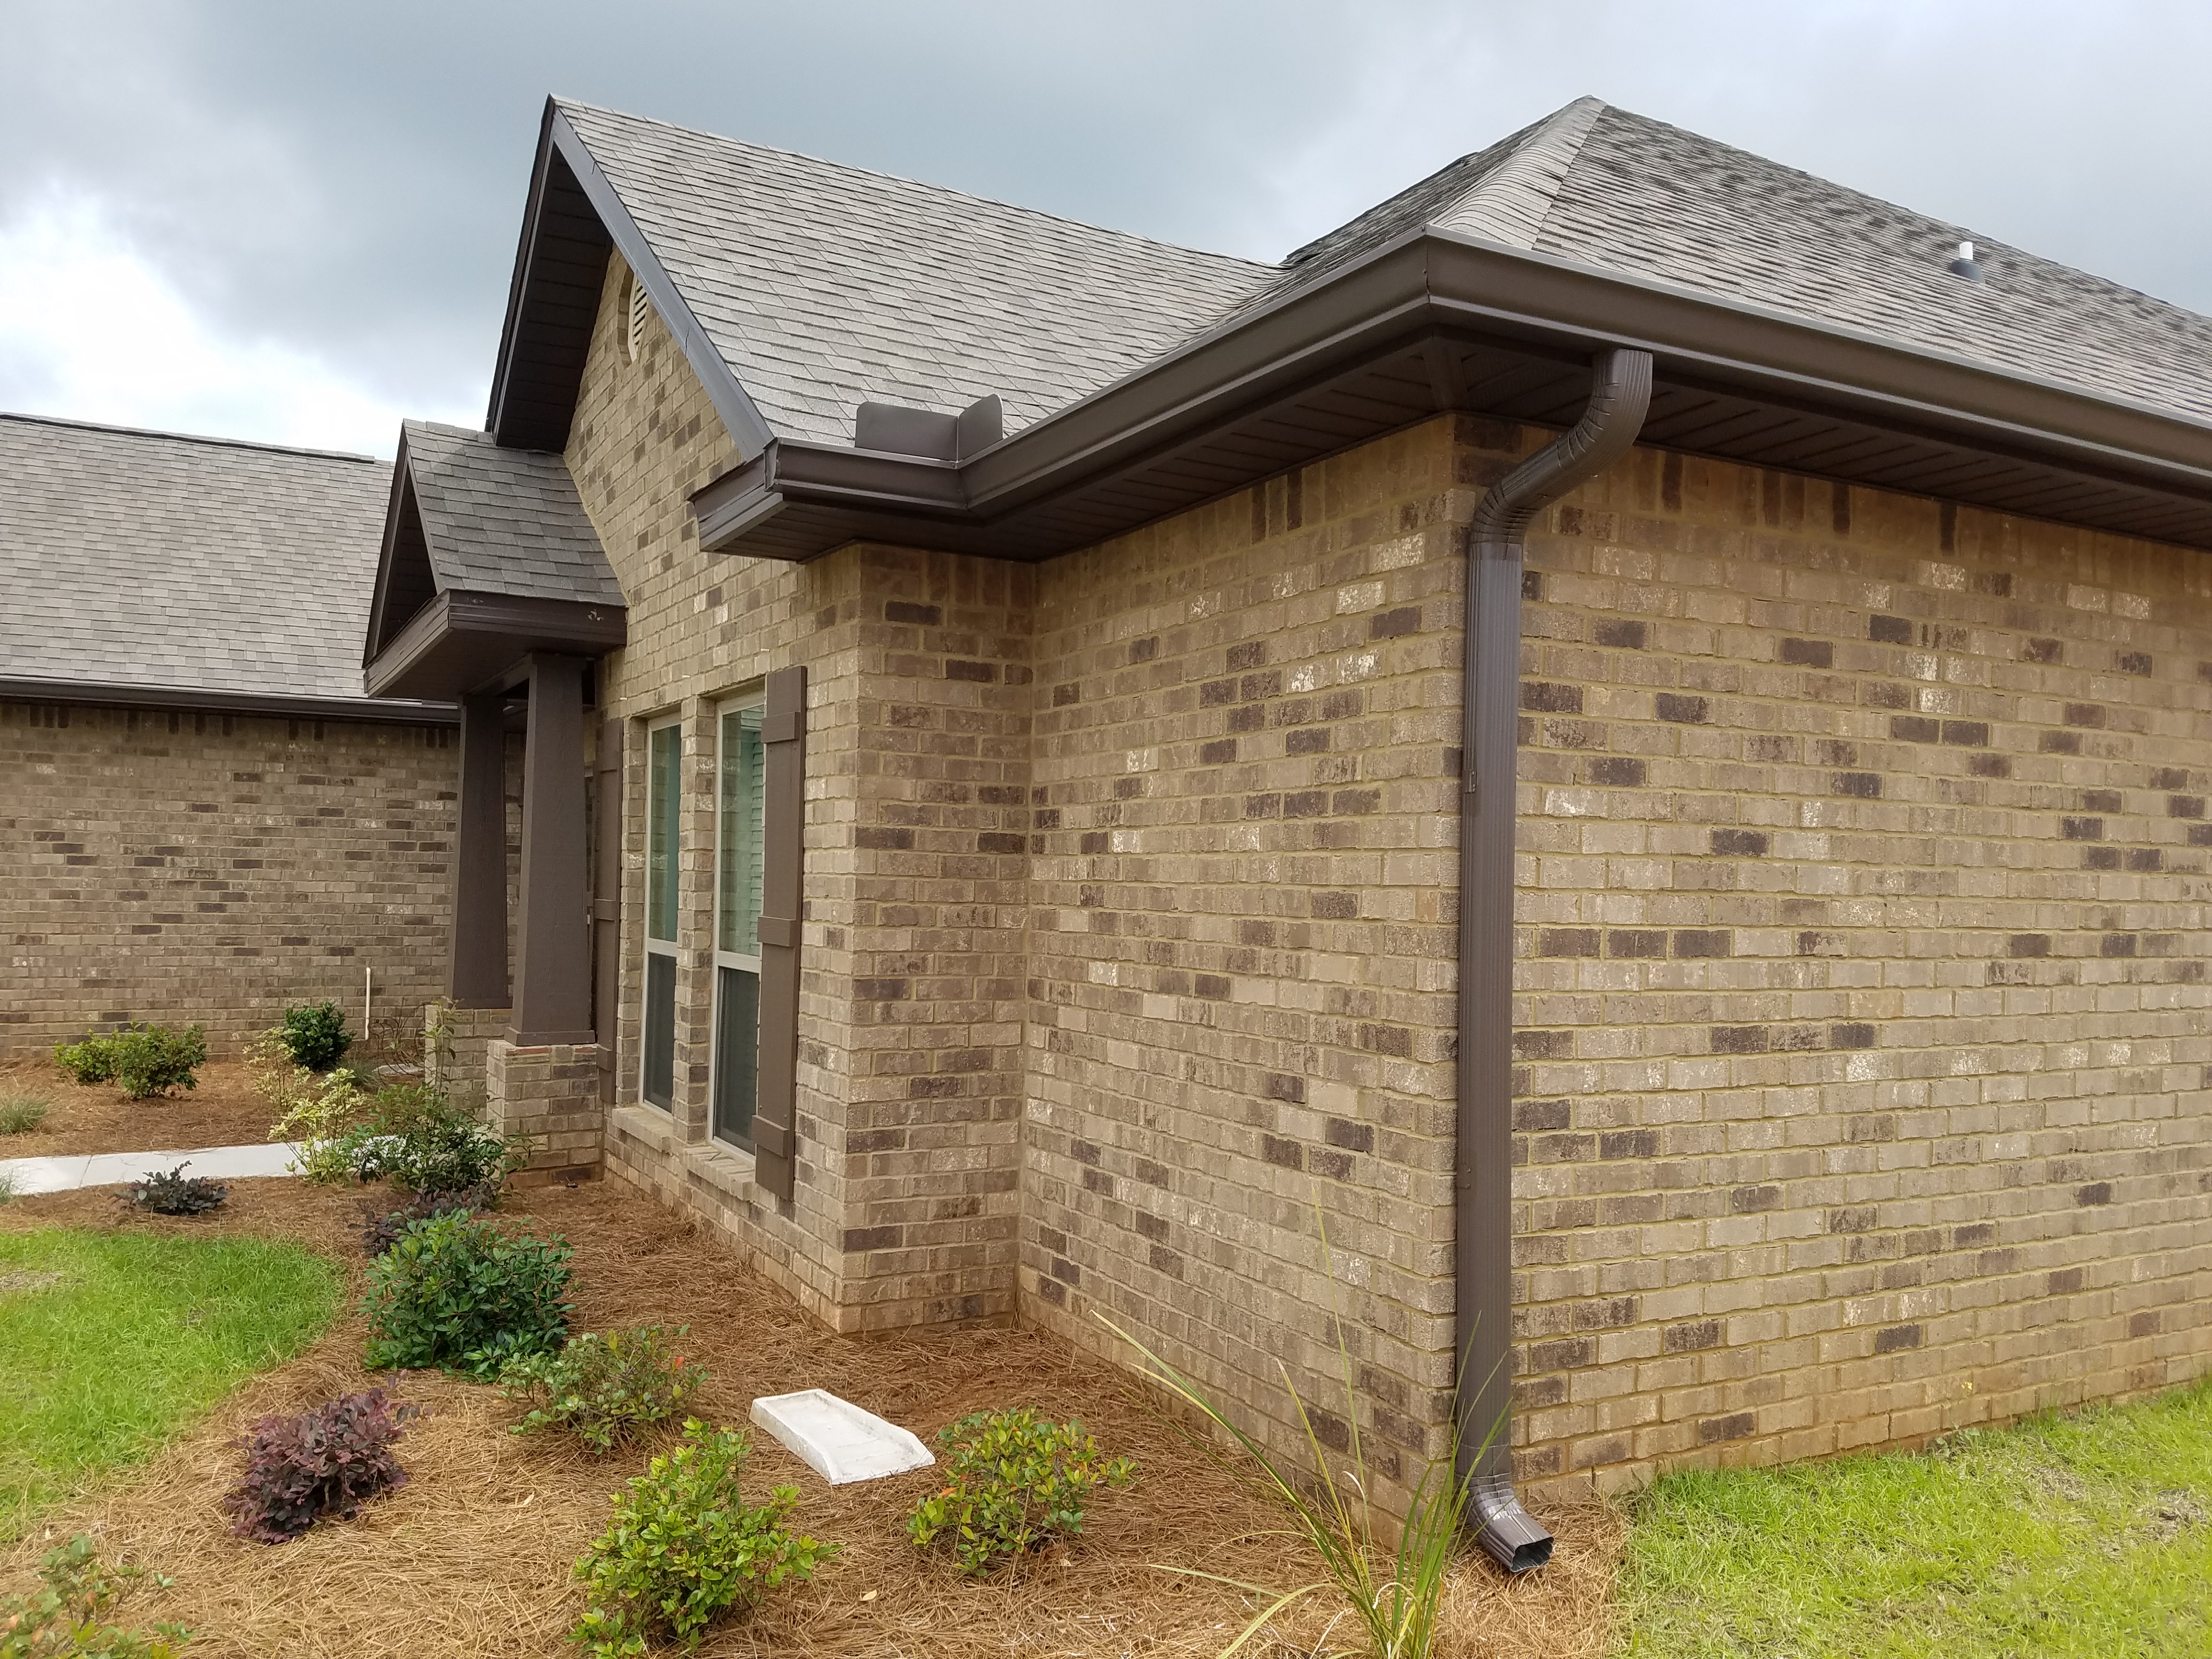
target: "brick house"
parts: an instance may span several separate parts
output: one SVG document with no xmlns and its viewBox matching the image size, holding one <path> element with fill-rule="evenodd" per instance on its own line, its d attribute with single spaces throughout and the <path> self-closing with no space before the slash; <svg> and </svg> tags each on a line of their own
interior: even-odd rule
<svg viewBox="0 0 2212 1659">
<path fill-rule="evenodd" d="M 366 984 L 393 1011 L 441 992 L 457 771 L 453 709 L 367 697 L 357 661 L 389 492 L 390 467 L 367 458 L 0 415 L 0 927 L 8 951 L 0 990 L 0 1055 L 32 1051 L 127 1020 L 204 1024 L 218 1052 L 273 1024 L 286 1002 L 333 997 L 359 1018 Z"/>
<path fill-rule="evenodd" d="M 453 1063 L 483 1066 L 495 1112 L 546 1136 L 545 1164 L 596 1164 L 697 1217 L 838 1328 L 1018 1316 L 1116 1361 L 1103 1310 L 1289 1439 L 1277 1362 L 1332 1410 L 1331 1297 L 1345 1299 L 1363 1424 L 1405 1482 L 1447 1443 L 1456 1353 L 1474 1439 L 1510 1405 L 1510 1445 L 1473 1446 L 1492 1553 L 1517 1567 L 1549 1551 L 1514 1490 L 1617 1488 L 1670 1465 L 1814 1455 L 2184 1380 L 2212 1357 L 2205 882 L 2212 837 L 2212 320 L 1589 99 L 1442 171 L 1273 266 L 1189 252 L 937 189 L 565 102 L 548 105 L 484 434 L 410 430 L 367 654 L 371 691 L 465 701 Z M 530 744 L 515 951 L 477 762 L 521 703 Z M 418 502 L 406 479 L 463 450 L 470 513 Z"/>
</svg>

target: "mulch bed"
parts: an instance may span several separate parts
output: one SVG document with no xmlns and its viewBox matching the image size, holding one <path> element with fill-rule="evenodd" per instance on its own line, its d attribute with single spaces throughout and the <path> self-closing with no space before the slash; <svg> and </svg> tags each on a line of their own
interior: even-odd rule
<svg viewBox="0 0 2212 1659">
<path fill-rule="evenodd" d="M 514 1224 L 560 1231 L 572 1241 L 580 1328 L 689 1323 L 685 1350 L 710 1370 L 701 1417 L 740 1425 L 755 1395 L 823 1386 L 931 1437 L 968 1410 L 1026 1404 L 1085 1423 L 1106 1449 L 1140 1461 L 1136 1486 L 1097 1501 L 1081 1540 L 978 1583 L 911 1547 L 902 1523 L 932 1472 L 830 1489 L 775 1442 L 757 1435 L 747 1494 L 791 1483 L 803 1494 L 795 1524 L 844 1548 L 812 1583 L 787 1588 L 755 1613 L 716 1627 L 702 1650 L 713 1656 L 1216 1655 L 1253 1611 L 1238 1592 L 1156 1571 L 1158 1562 L 1286 1586 L 1310 1574 L 1291 1545 L 1261 1536 L 1281 1520 L 1147 1408 L 1127 1378 L 1032 1330 L 974 1328 L 854 1339 L 830 1334 L 688 1222 L 618 1182 L 514 1194 L 505 1212 Z M 97 1530 L 104 1549 L 174 1577 L 173 1589 L 135 1596 L 124 1610 L 133 1622 L 174 1617 L 194 1627 L 194 1657 L 553 1655 L 582 1606 L 570 1565 L 606 1522 L 609 1497 L 647 1463 L 650 1446 L 597 1457 L 550 1435 L 520 1440 L 505 1431 L 515 1415 L 494 1389 L 428 1372 L 372 1375 L 361 1366 L 362 1322 L 349 1313 L 313 1350 L 246 1386 L 152 1461 L 48 1516 L 43 1532 L 0 1559 L 0 1582 L 21 1582 L 40 1551 L 79 1530 Z M 380 1379 L 427 1410 L 398 1446 L 412 1480 L 349 1523 L 325 1524 L 286 1546 L 250 1544 L 228 1533 L 219 1499 L 238 1474 L 233 1441 L 256 1416 L 302 1407 Z M 1595 1507 L 1550 1516 L 1561 1538 L 1553 1566 L 1510 1583 L 1478 1558 L 1463 1564 L 1453 1586 L 1445 1659 L 1598 1656 L 1609 1640 L 1608 1598 L 1622 1531 L 1615 1512 Z M 126 1214 L 110 1188 L 18 1200 L 0 1207 L 0 1230 L 50 1225 L 239 1231 L 295 1238 L 362 1270 L 356 1228 L 366 1194 L 283 1180 L 243 1180 L 214 1217 L 178 1220 Z M 1310 1650 L 1328 1619 L 1319 1604 L 1282 1630 L 1306 1646 L 1259 1647 L 1271 1657 Z"/>
<path fill-rule="evenodd" d="M 35 1056 L 0 1062 L 0 1096 L 20 1094 L 47 1099 L 51 1108 L 39 1128 L 21 1134 L 0 1134 L 0 1160 L 26 1157 L 185 1149 L 257 1143 L 266 1139 L 274 1114 L 269 1103 L 254 1091 L 248 1071 L 241 1060 L 212 1061 L 200 1069 L 196 1089 L 143 1101 L 127 1100 L 114 1084 L 79 1085 L 70 1081 L 46 1056 Z"/>
</svg>

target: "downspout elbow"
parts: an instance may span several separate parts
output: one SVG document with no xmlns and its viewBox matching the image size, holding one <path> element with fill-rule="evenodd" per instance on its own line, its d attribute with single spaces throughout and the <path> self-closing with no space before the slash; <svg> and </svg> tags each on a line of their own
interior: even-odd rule
<svg viewBox="0 0 2212 1659">
<path fill-rule="evenodd" d="M 1508 1571 L 1523 1571 L 1549 1560 L 1553 1539 L 1522 1506 L 1512 1484 L 1510 1443 L 1511 1301 L 1511 1018 L 1518 665 L 1523 538 L 1537 514 L 1623 456 L 1636 442 L 1650 404 L 1653 362 L 1648 352 L 1616 347 L 1596 358 L 1590 400 L 1574 428 L 1514 468 L 1481 499 L 1472 522 L 1468 552 L 1460 873 L 1460 951 L 1456 1206 L 1457 1474 L 1468 1482 L 1468 1510 L 1483 1547 Z"/>
</svg>

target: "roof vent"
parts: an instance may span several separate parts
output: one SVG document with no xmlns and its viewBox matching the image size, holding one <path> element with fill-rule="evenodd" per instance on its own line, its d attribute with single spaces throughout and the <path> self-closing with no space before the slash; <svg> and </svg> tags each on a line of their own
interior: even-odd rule
<svg viewBox="0 0 2212 1659">
<path fill-rule="evenodd" d="M 980 399 L 957 416 L 876 402 L 860 403 L 855 416 L 855 447 L 863 449 L 957 463 L 1000 441 L 1004 434 L 1003 404 L 995 394 Z"/>
<path fill-rule="evenodd" d="M 1974 244 L 1971 241 L 1961 241 L 1958 246 L 1957 257 L 1948 264 L 1948 269 L 1952 272 L 1971 282 L 1982 281 L 1981 267 L 1976 263 Z"/>
<path fill-rule="evenodd" d="M 643 286 L 634 270 L 630 275 L 627 302 L 627 324 L 626 342 L 628 360 L 635 362 L 639 356 L 646 319 L 650 311 L 650 302 Z"/>
</svg>

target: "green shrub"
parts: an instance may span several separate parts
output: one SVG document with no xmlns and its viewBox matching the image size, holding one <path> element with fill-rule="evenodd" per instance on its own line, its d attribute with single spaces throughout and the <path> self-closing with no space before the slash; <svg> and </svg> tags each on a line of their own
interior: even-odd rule
<svg viewBox="0 0 2212 1659">
<path fill-rule="evenodd" d="M 326 1073 L 338 1067 L 353 1044 L 353 1036 L 345 1028 L 345 1017 L 335 1002 L 326 1000 L 319 1003 L 287 1007 L 278 1029 L 284 1048 L 294 1063 L 313 1073 Z"/>
<path fill-rule="evenodd" d="M 1121 1488 L 1133 1480 L 1136 1465 L 1128 1458 L 1107 1459 L 1079 1423 L 1053 1424 L 1040 1420 L 1033 1407 L 967 1415 L 939 1432 L 939 1445 L 948 1448 L 946 1485 L 921 1502 L 908 1522 L 909 1536 L 923 1549 L 946 1535 L 963 1573 L 985 1574 L 1000 1558 L 1017 1556 L 1063 1534 L 1079 1534 L 1089 1496 L 1099 1487 Z"/>
<path fill-rule="evenodd" d="M 495 1188 L 481 1187 L 457 1191 L 431 1191 L 417 1193 L 396 1211 L 377 1204 L 363 1207 L 362 1240 L 366 1253 L 374 1258 L 388 1251 L 412 1223 L 441 1214 L 452 1212 L 472 1214 L 497 1208 L 499 1194 Z"/>
<path fill-rule="evenodd" d="M 564 1429 L 597 1451 L 606 1451 L 645 1427 L 668 1420 L 705 1382 L 705 1368 L 675 1351 L 668 1333 L 658 1326 L 637 1330 L 574 1336 L 558 1353 L 524 1356 L 509 1362 L 501 1375 L 503 1393 L 509 1401 L 531 1403 L 532 1407 L 512 1431 L 520 1436 L 547 1429 Z M 689 1332 L 684 1326 L 672 1334 L 678 1341 Z"/>
<path fill-rule="evenodd" d="M 76 1044 L 57 1045 L 52 1053 L 57 1066 L 78 1084 L 88 1085 L 112 1080 L 115 1073 L 115 1045 L 113 1037 L 88 1035 Z"/>
<path fill-rule="evenodd" d="M 156 1622 L 151 1633 L 110 1626 L 104 1620 L 131 1581 L 148 1576 L 143 1569 L 125 1566 L 108 1567 L 97 1559 L 90 1536 L 79 1534 L 66 1546 L 46 1552 L 39 1571 L 42 1589 L 21 1595 L 0 1595 L 0 1659 L 175 1659 L 191 1632 L 174 1622 Z M 155 1585 L 164 1587 L 171 1581 L 156 1577 Z"/>
<path fill-rule="evenodd" d="M 696 1650 L 708 1626 L 724 1613 L 755 1602 L 763 1592 L 793 1578 L 805 1579 L 838 1548 L 791 1532 L 784 1523 L 799 1500 L 795 1487 L 777 1487 L 764 1504 L 748 1510 L 742 1502 L 738 1474 L 750 1449 L 741 1431 L 707 1427 L 694 1418 L 684 1424 L 685 1439 L 615 1498 L 616 1515 L 609 1529 L 579 1559 L 574 1575 L 587 1585 L 588 1608 L 570 1635 L 592 1659 L 643 1655 L 649 1642 L 669 1636 Z"/>
<path fill-rule="evenodd" d="M 50 1109 L 50 1100 L 41 1096 L 12 1093 L 0 1097 L 0 1134 L 27 1133 L 35 1129 L 43 1122 Z"/>
<path fill-rule="evenodd" d="M 411 1224 L 370 1267 L 371 1287 L 362 1304 L 372 1329 L 366 1356 L 371 1366 L 408 1368 L 437 1366 L 490 1381 L 513 1357 L 557 1351 L 567 1335 L 572 1305 L 565 1300 L 572 1249 L 565 1240 L 507 1234 L 481 1217 L 450 1212 Z"/>
<path fill-rule="evenodd" d="M 337 1073 L 324 1079 L 286 1061 L 277 1067 L 262 1063 L 263 1053 L 249 1050 L 256 1061 L 257 1089 L 277 1108 L 280 1114 L 270 1130 L 270 1139 L 298 1143 L 295 1166 L 305 1180 L 325 1183 L 341 1182 L 356 1175 L 363 1143 L 380 1132 L 368 1115 L 368 1098 L 350 1079 Z"/>
<path fill-rule="evenodd" d="M 529 1160 L 529 1144 L 526 1137 L 502 1137 L 488 1129 L 439 1091 L 417 1085 L 397 1086 L 377 1094 L 370 1108 L 380 1133 L 375 1141 L 362 1146 L 356 1167 L 363 1180 L 384 1176 L 404 1190 L 420 1193 L 489 1188 L 495 1191 Z"/>
</svg>

